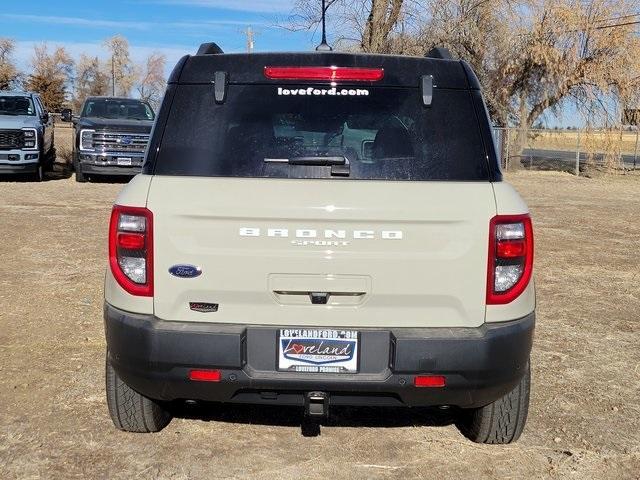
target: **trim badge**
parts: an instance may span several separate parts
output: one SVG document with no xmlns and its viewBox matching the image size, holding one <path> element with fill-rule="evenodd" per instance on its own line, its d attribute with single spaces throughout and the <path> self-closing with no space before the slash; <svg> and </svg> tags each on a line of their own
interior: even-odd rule
<svg viewBox="0 0 640 480">
<path fill-rule="evenodd" d="M 202 272 L 201 268 L 193 265 L 179 264 L 180 265 L 175 265 L 169 268 L 169 273 L 174 276 L 180 278 L 194 278 L 200 276 Z"/>
<path fill-rule="evenodd" d="M 218 312 L 218 304 L 211 303 L 197 302 L 189 302 L 190 310 L 202 313 Z"/>
</svg>

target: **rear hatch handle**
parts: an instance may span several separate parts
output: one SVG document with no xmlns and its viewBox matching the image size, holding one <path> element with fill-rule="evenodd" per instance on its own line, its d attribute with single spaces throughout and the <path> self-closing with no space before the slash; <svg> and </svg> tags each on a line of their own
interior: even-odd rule
<svg viewBox="0 0 640 480">
<path fill-rule="evenodd" d="M 364 296 L 366 292 L 323 292 L 301 291 L 289 291 L 276 290 L 274 293 L 281 296 L 294 295 L 294 296 L 299 295 L 308 296 L 312 304 L 317 305 L 325 305 L 328 303 L 330 296 L 347 297 L 360 297 Z"/>
</svg>

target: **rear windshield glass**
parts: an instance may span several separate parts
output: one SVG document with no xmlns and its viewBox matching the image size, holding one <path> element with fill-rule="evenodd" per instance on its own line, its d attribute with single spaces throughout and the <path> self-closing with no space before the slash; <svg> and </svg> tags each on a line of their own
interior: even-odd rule
<svg viewBox="0 0 640 480">
<path fill-rule="evenodd" d="M 423 107 L 421 92 L 416 88 L 327 87 L 256 85 L 230 85 L 224 104 L 215 104 L 213 87 L 204 85 L 179 85 L 167 121 L 155 168 L 155 174 L 238 177 L 381 179 L 386 180 L 488 180 L 486 156 L 470 93 L 462 90 L 436 90 L 431 107 Z"/>
<path fill-rule="evenodd" d="M 82 117 L 91 117 L 113 119 L 146 120 L 154 120 L 154 113 L 150 106 L 142 101 L 125 99 L 111 99 L 101 98 L 99 99 L 90 99 L 86 101 L 82 113 Z"/>
</svg>

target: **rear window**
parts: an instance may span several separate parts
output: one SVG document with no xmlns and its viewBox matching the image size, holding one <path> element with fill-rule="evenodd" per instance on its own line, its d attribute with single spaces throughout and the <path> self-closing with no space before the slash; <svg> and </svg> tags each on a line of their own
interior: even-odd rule
<svg viewBox="0 0 640 480">
<path fill-rule="evenodd" d="M 470 91 L 436 89 L 431 107 L 423 106 L 419 88 L 298 86 L 250 85 L 230 85 L 225 103 L 215 104 L 213 85 L 179 85 L 171 106 L 155 166 L 154 174 L 232 177 L 309 178 L 341 178 L 371 180 L 453 180 L 462 181 L 489 180 L 486 155 Z"/>
</svg>

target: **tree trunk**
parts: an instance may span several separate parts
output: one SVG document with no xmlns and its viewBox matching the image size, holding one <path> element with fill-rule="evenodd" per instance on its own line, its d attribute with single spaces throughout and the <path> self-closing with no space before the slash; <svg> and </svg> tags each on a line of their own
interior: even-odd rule
<svg viewBox="0 0 640 480">
<path fill-rule="evenodd" d="M 403 0 L 371 0 L 371 7 L 362 37 L 361 47 L 364 52 L 373 53 L 386 53 L 389 35 L 392 30 L 398 22 L 400 13 L 402 8 Z"/>
<path fill-rule="evenodd" d="M 520 119 L 512 150 L 513 154 L 512 153 L 513 160 L 509 162 L 510 168 L 511 170 L 516 171 L 523 169 L 523 162 L 524 158 L 523 154 L 528 142 L 528 136 L 531 125 L 529 123 L 529 117 L 526 104 L 527 92 L 523 90 L 520 93 L 519 119 Z"/>
</svg>

